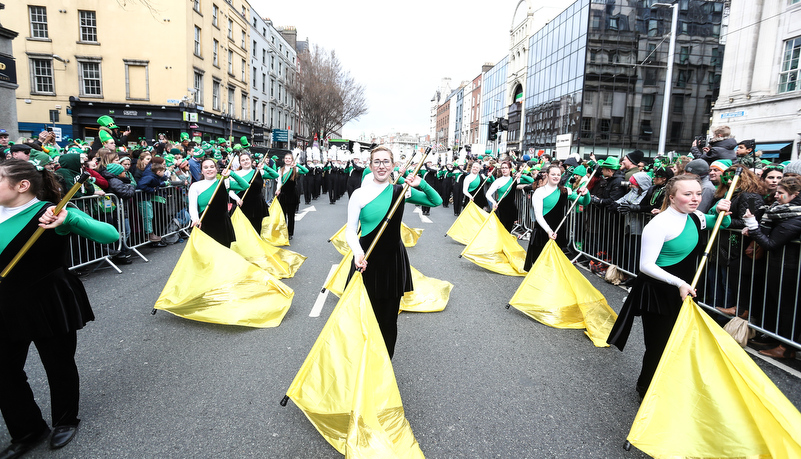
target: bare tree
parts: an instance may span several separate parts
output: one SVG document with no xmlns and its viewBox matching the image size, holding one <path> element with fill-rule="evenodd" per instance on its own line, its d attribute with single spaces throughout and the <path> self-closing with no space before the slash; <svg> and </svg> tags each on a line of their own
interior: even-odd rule
<svg viewBox="0 0 801 459">
<path fill-rule="evenodd" d="M 316 45 L 311 49 L 298 55 L 298 72 L 289 87 L 291 94 L 297 101 L 301 119 L 309 128 L 310 133 L 319 133 L 324 140 L 329 134 L 336 132 L 347 123 L 357 119 L 368 112 L 363 86 L 359 84 L 344 70 L 334 51 L 329 52 Z"/>
</svg>

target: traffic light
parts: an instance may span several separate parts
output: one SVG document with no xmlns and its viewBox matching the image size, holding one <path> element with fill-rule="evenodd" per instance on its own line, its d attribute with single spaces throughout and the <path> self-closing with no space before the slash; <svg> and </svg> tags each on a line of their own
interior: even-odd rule
<svg viewBox="0 0 801 459">
<path fill-rule="evenodd" d="M 489 127 L 488 134 L 488 141 L 494 141 L 497 139 L 498 125 L 495 121 L 490 121 L 489 124 L 488 129 Z"/>
<path fill-rule="evenodd" d="M 498 130 L 503 131 L 508 131 L 508 120 L 505 118 L 499 118 L 497 122 L 498 124 Z"/>
</svg>

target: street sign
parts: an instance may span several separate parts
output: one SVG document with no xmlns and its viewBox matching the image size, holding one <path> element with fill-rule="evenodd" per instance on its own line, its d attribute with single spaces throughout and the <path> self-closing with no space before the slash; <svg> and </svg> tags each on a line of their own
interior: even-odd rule
<svg viewBox="0 0 801 459">
<path fill-rule="evenodd" d="M 742 117 L 746 116 L 746 111 L 742 110 L 739 110 L 741 111 L 722 113 L 720 118 L 724 119 L 740 117 Z"/>
<path fill-rule="evenodd" d="M 274 142 L 288 142 L 289 140 L 289 133 L 287 130 L 279 129 L 275 129 L 272 131 L 273 141 Z"/>
</svg>

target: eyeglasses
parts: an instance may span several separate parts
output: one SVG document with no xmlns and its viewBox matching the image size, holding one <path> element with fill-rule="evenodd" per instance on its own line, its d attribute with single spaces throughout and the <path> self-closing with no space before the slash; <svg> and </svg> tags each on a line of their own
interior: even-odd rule
<svg viewBox="0 0 801 459">
<path fill-rule="evenodd" d="M 373 160 L 371 164 L 375 167 L 383 166 L 388 168 L 392 163 L 390 160 Z"/>
</svg>

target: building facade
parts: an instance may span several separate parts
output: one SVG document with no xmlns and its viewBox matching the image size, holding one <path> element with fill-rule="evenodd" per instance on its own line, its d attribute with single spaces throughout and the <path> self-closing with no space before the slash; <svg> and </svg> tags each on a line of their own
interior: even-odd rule
<svg viewBox="0 0 801 459">
<path fill-rule="evenodd" d="M 738 140 L 755 139 L 757 144 L 756 151 L 763 151 L 763 157 L 776 161 L 798 159 L 801 136 L 801 88 L 799 84 L 799 57 L 801 53 L 801 0 L 754 0 L 732 2 L 730 12 L 726 45 L 727 51 L 724 56 L 720 93 L 715 103 L 712 118 L 713 124 L 728 124 Z"/>
<path fill-rule="evenodd" d="M 110 114 L 121 128 L 131 127 L 130 141 L 155 139 L 160 132 L 176 140 L 182 131 L 205 140 L 230 135 L 252 137 L 254 129 L 268 124 L 264 103 L 269 108 L 269 98 L 264 100 L 260 79 L 271 67 L 261 65 L 261 50 L 272 49 L 270 39 L 262 43 L 264 23 L 245 0 L 196 0 L 188 2 L 151 1 L 152 10 L 137 2 L 126 4 L 77 0 L 66 5 L 62 2 L 44 0 L 35 4 L 19 2 L 8 5 L 8 17 L 25 27 L 12 48 L 18 71 L 17 107 L 21 135 L 35 135 L 46 126 L 54 128 L 61 137 L 92 138 L 97 134 L 97 117 Z M 294 51 L 279 34 L 272 35 L 272 29 L 268 35 L 276 39 L 276 58 L 284 61 L 281 78 L 292 78 Z M 291 113 L 294 103 L 285 96 L 275 103 L 282 110 L 274 116 L 281 126 L 288 126 L 298 118 Z"/>
<path fill-rule="evenodd" d="M 482 79 L 482 88 L 480 108 L 481 116 L 479 126 L 480 139 L 479 143 L 485 145 L 485 152 L 496 154 L 500 151 L 505 153 L 506 149 L 505 133 L 499 133 L 496 141 L 488 141 L 488 130 L 489 122 L 505 116 L 504 102 L 507 96 L 507 72 L 509 57 L 508 55 L 501 59 L 498 63 L 484 72 Z M 479 155 L 482 152 L 472 152 Z"/>
</svg>

